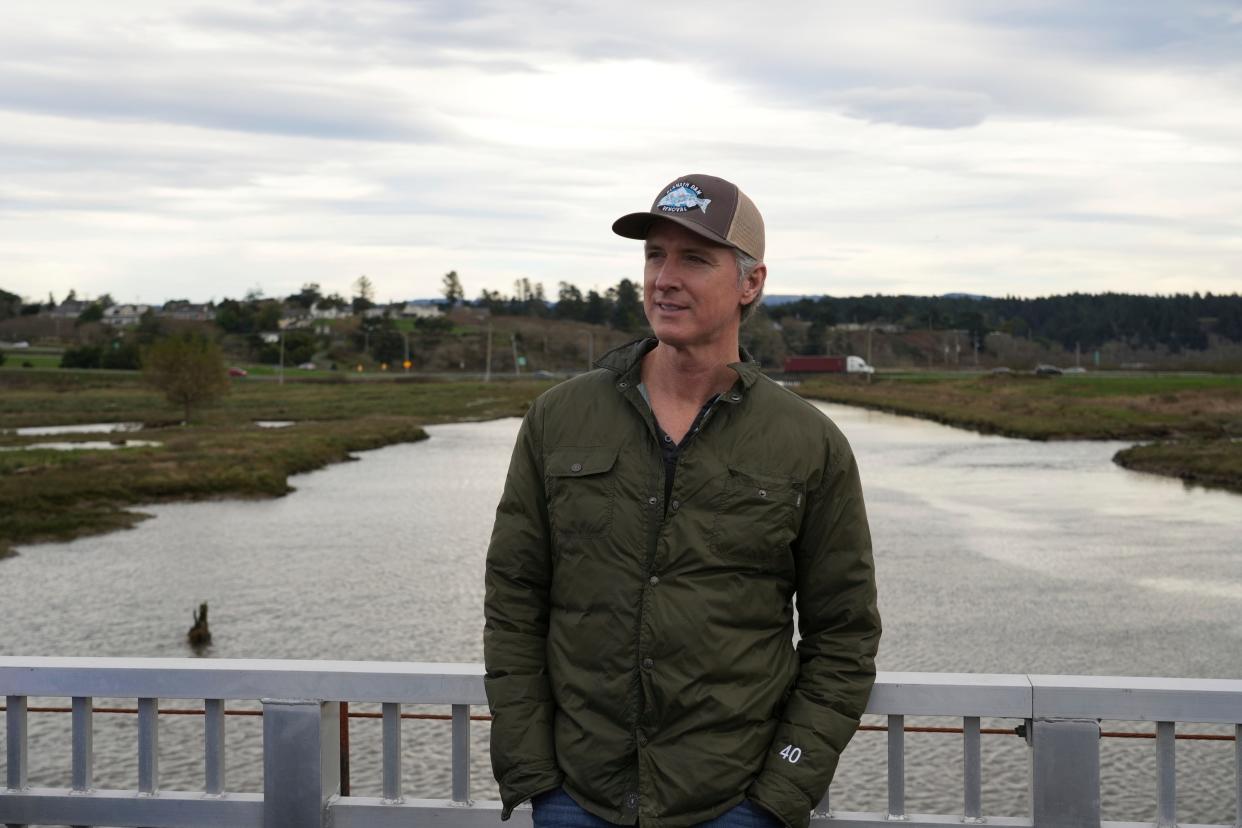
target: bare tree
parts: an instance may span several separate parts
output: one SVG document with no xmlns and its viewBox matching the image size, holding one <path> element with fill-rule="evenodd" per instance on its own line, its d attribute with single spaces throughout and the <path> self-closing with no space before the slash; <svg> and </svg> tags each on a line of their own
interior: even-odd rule
<svg viewBox="0 0 1242 828">
<path fill-rule="evenodd" d="M 183 406 L 186 424 L 190 421 L 193 406 L 209 403 L 226 393 L 229 387 L 225 363 L 221 349 L 215 342 L 200 335 L 188 334 L 158 340 L 144 351 L 142 358 L 144 378 L 164 394 L 171 404 Z"/>
</svg>

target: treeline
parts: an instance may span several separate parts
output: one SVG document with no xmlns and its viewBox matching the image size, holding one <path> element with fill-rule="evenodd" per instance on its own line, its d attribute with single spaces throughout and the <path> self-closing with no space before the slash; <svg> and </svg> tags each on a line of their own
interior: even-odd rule
<svg viewBox="0 0 1242 828">
<path fill-rule="evenodd" d="M 908 329 L 963 330 L 981 342 L 988 333 L 997 332 L 1056 343 L 1068 350 L 1096 348 L 1113 341 L 1137 348 L 1167 347 L 1170 352 L 1207 349 L 1212 335 L 1234 342 L 1242 342 L 1242 294 L 1195 293 L 1160 296 L 1115 293 L 1093 294 L 1071 294 L 1033 299 L 976 297 L 953 295 L 938 297 L 903 296 L 815 297 L 768 307 L 767 315 L 774 319 L 797 318 L 822 328 L 840 324 L 898 325 Z"/>
<path fill-rule="evenodd" d="M 602 293 L 593 289 L 584 294 L 577 286 L 563 281 L 559 283 L 555 303 L 547 299 L 542 283 L 533 284 L 526 278 L 516 281 L 513 295 L 503 295 L 498 291 L 482 290 L 474 305 L 487 309 L 494 314 L 543 317 L 571 320 L 607 326 L 623 331 L 638 331 L 645 325 L 645 320 L 640 285 L 628 279 L 623 279 L 615 286 L 609 288 Z"/>
</svg>

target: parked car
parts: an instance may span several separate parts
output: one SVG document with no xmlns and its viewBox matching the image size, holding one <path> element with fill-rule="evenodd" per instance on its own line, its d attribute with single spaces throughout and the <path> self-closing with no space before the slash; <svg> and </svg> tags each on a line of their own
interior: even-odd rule
<svg viewBox="0 0 1242 828">
<path fill-rule="evenodd" d="M 1063 374 L 1063 370 L 1056 366 L 1048 364 L 1039 364 L 1034 368 L 1033 373 L 1038 376 L 1058 376 Z"/>
<path fill-rule="evenodd" d="M 296 366 L 300 369 L 305 370 L 315 370 L 317 367 L 314 362 L 305 362 Z"/>
<path fill-rule="evenodd" d="M 244 377 L 249 374 L 246 370 L 239 367 L 230 367 L 227 372 L 229 377 Z"/>
<path fill-rule="evenodd" d="M 1064 369 L 1062 373 L 1069 374 L 1083 374 L 1087 373 L 1087 369 L 1085 367 L 1077 366 L 1072 366 Z"/>
</svg>

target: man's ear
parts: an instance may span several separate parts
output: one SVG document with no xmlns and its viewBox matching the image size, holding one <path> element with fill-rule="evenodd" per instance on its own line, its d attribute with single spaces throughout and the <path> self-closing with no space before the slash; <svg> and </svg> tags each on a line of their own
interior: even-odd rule
<svg viewBox="0 0 1242 828">
<path fill-rule="evenodd" d="M 742 282 L 740 304 L 749 305 L 761 294 L 766 280 L 766 264 L 760 262 Z"/>
</svg>

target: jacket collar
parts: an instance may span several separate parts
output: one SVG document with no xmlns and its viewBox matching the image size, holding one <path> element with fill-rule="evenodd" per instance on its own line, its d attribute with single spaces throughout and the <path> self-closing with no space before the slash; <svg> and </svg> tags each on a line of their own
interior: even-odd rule
<svg viewBox="0 0 1242 828">
<path fill-rule="evenodd" d="M 641 362 L 642 357 L 655 348 L 659 341 L 653 336 L 632 341 L 608 351 L 596 361 L 595 367 L 609 370 L 624 378 L 636 371 Z M 749 389 L 760 375 L 760 366 L 747 351 L 740 347 L 740 360 L 728 366 L 738 374 L 744 389 Z"/>
</svg>

